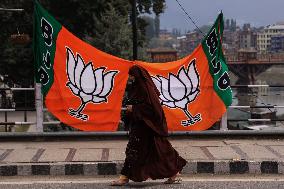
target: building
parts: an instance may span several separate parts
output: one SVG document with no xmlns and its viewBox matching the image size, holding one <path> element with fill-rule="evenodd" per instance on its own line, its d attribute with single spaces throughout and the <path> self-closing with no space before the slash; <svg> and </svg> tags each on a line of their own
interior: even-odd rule
<svg viewBox="0 0 284 189">
<path fill-rule="evenodd" d="M 275 53 L 284 52 L 284 35 L 278 35 L 276 36 L 272 36 L 271 39 L 271 45 L 269 51 L 273 53 Z"/>
<path fill-rule="evenodd" d="M 236 31 L 237 27 L 237 24 L 235 19 L 226 19 L 224 23 L 224 29 L 230 31 L 234 31 L 232 32 Z"/>
<path fill-rule="evenodd" d="M 183 36 L 177 37 L 177 46 L 176 50 L 177 49 L 179 54 L 182 55 L 187 54 L 186 47 L 186 37 L 184 34 Z"/>
<path fill-rule="evenodd" d="M 167 29 L 161 29 L 159 33 L 159 39 L 164 40 L 169 40 L 173 39 L 172 35 L 171 31 L 170 33 Z"/>
<path fill-rule="evenodd" d="M 239 48 L 239 38 L 240 28 L 237 27 L 236 31 L 232 31 L 227 29 L 224 30 L 223 35 L 223 45 L 222 43 L 224 53 L 227 59 L 233 60 L 236 59 L 237 55 L 237 52 Z"/>
<path fill-rule="evenodd" d="M 203 35 L 203 34 L 198 31 L 195 31 L 187 33 L 183 36 L 177 37 L 178 44 L 177 47 L 178 50 L 180 55 L 186 55 L 192 53 L 195 49 L 201 42 L 204 36 Z"/>
<path fill-rule="evenodd" d="M 268 26 L 263 29 L 262 31 L 257 34 L 257 49 L 259 52 L 260 53 L 268 53 L 271 48 L 271 38 L 275 36 L 283 35 L 284 33 L 284 25 L 271 25 L 273 26 Z"/>
<path fill-rule="evenodd" d="M 178 39 L 179 43 L 179 52 L 182 54 L 188 54 L 193 52 L 195 48 L 199 45 L 203 38 L 203 35 L 198 31 L 193 31 L 188 33 L 184 36 L 183 37 Z"/>
<path fill-rule="evenodd" d="M 251 60 L 256 60 L 257 58 L 257 51 L 253 48 L 249 48 L 251 49 L 245 48 L 247 49 L 239 49 L 238 52 L 238 60 L 241 61 L 247 62 Z"/>
<path fill-rule="evenodd" d="M 155 63 L 162 62 L 169 62 L 177 60 L 177 50 L 165 48 L 157 48 L 155 49 L 151 49 L 146 52 L 149 53 L 151 57 L 152 61 L 153 62 L 157 62 Z"/>
<path fill-rule="evenodd" d="M 257 47 L 257 33 L 252 30 L 250 26 L 250 24 L 244 24 L 243 28 L 239 33 L 239 49 L 256 49 Z"/>
</svg>

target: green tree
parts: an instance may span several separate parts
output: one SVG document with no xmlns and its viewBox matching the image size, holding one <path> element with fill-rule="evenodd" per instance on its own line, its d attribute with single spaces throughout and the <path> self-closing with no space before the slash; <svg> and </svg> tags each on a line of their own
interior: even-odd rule
<svg viewBox="0 0 284 189">
<path fill-rule="evenodd" d="M 155 37 L 159 37 L 160 29 L 160 20 L 159 15 L 156 15 L 154 22 L 155 26 Z"/>
<path fill-rule="evenodd" d="M 150 39 L 154 37 L 155 35 L 155 30 L 154 19 L 152 17 L 148 16 L 142 16 L 141 18 L 146 22 L 147 26 L 145 28 L 146 34 L 145 32 L 147 39 Z"/>
<path fill-rule="evenodd" d="M 2 0 L 0 7 L 7 8 L 22 8 L 26 11 L 20 12 L 0 11 L 0 33 L 1 31 L 0 40 L 0 51 L 1 49 L 0 58 L 0 74 L 8 75 L 8 80 L 13 82 L 20 81 L 23 86 L 28 86 L 33 84 L 33 67 L 32 60 L 33 58 L 32 53 L 32 49 L 31 40 L 29 43 L 22 45 L 17 45 L 12 43 L 10 38 L 12 34 L 20 34 L 24 33 L 29 34 L 30 38 L 32 35 L 32 20 L 33 4 L 32 0 Z"/>
<path fill-rule="evenodd" d="M 158 15 L 162 13 L 163 13 L 165 6 L 165 0 L 137 0 L 137 6 L 140 13 L 148 13 L 148 14 L 152 13 L 151 8 L 155 14 Z M 130 3 L 131 0 L 129 0 Z"/>
<path fill-rule="evenodd" d="M 55 1 L 45 0 L 39 0 L 42 5 L 64 26 L 70 31 L 83 40 L 88 40 L 96 47 L 111 54 L 125 58 L 129 58 L 132 52 L 131 42 L 132 34 L 130 27 L 130 16 L 131 8 L 130 4 L 131 0 L 59 0 Z M 0 51 L 0 74 L 8 74 L 13 81 L 24 86 L 33 83 L 33 61 L 31 40 L 28 44 L 22 45 L 13 45 L 9 39 L 12 34 L 19 32 L 28 34 L 32 37 L 33 26 L 32 22 L 33 10 L 33 0 L 1 0 L 0 7 L 9 8 L 24 8 L 25 12 L 0 12 Z M 145 13 L 154 13 L 158 15 L 163 12 L 165 5 L 165 0 L 137 0 L 137 10 L 138 15 Z M 144 48 L 146 39 L 145 36 L 145 28 L 147 25 L 144 20 L 138 17 L 138 43 L 140 48 Z M 109 19 L 113 16 L 116 19 Z M 26 80 L 30 81 L 22 83 Z"/>
<path fill-rule="evenodd" d="M 130 37 L 131 33 L 131 28 L 128 22 L 128 21 L 127 17 L 122 17 L 115 9 L 111 4 L 109 4 L 110 8 L 104 14 L 101 18 L 101 19 L 98 23 L 98 28 L 95 33 L 97 33 L 93 36 L 89 36 L 86 38 L 89 43 L 96 47 L 101 47 L 99 48 L 103 51 L 122 58 L 129 59 L 131 58 L 132 54 L 133 53 L 129 50 L 132 49 L 132 42 Z"/>
</svg>

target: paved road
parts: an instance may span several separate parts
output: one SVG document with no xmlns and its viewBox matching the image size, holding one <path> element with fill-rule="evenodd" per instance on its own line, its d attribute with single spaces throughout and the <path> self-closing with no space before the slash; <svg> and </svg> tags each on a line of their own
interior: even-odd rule
<svg viewBox="0 0 284 189">
<path fill-rule="evenodd" d="M 123 161 L 125 157 L 124 153 L 127 142 L 127 140 L 98 140 L 94 141 L 82 141 L 40 142 L 0 142 L 0 163 L 17 163 L 40 162 L 87 162 L 110 161 Z M 278 160 L 284 160 L 284 140 L 272 139 L 206 139 L 176 139 L 171 141 L 172 144 L 185 159 L 193 161 L 196 160 L 200 161 L 215 160 L 245 160 L 249 161 L 264 160 L 269 161 Z"/>
<path fill-rule="evenodd" d="M 119 174 L 125 157 L 125 148 L 128 140 L 97 140 L 93 141 L 70 141 L 50 142 L 46 141 L 40 142 L 0 142 L 0 176 L 41 175 L 112 175 Z M 284 139 L 226 139 L 222 138 L 218 139 L 174 139 L 170 140 L 172 144 L 177 150 L 188 162 L 187 166 L 183 169 L 183 173 L 190 174 L 200 174 L 204 173 L 223 174 L 244 174 L 248 173 L 253 174 L 284 174 Z"/>
<path fill-rule="evenodd" d="M 185 188 L 196 189 L 284 189 L 284 177 L 282 176 L 269 175 L 261 176 L 251 176 L 245 175 L 225 176 L 200 175 L 198 176 L 183 176 L 183 182 L 180 184 L 166 185 L 162 184 L 163 180 L 153 181 L 148 181 L 140 183 L 134 183 L 132 182 L 126 186 L 121 188 L 135 188 L 158 189 L 168 188 L 175 189 L 181 189 Z M 112 189 L 120 187 L 112 187 L 108 185 L 115 177 L 111 176 L 105 177 L 85 177 L 75 176 L 51 177 L 40 177 L 9 177 L 1 178 L 0 185 L 0 189 Z"/>
</svg>

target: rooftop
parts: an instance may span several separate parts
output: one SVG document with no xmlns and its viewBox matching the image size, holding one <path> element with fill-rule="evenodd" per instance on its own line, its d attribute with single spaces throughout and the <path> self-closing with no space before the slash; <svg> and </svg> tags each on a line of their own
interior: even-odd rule
<svg viewBox="0 0 284 189">
<path fill-rule="evenodd" d="M 270 25 L 265 28 L 266 29 L 273 29 L 284 30 L 284 25 Z"/>
<path fill-rule="evenodd" d="M 159 53 L 157 52 L 166 53 L 174 53 L 172 52 L 176 53 L 177 51 L 177 50 L 169 48 L 153 48 L 155 49 L 150 49 L 146 51 L 150 53 L 151 52 L 152 52 Z"/>
</svg>

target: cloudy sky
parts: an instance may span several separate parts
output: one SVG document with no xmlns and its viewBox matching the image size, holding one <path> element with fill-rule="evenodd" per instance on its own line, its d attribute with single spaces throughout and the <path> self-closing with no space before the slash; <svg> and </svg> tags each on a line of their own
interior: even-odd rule
<svg viewBox="0 0 284 189">
<path fill-rule="evenodd" d="M 220 10 L 222 10 L 225 18 L 232 18 L 237 20 L 237 24 L 241 25 L 244 23 L 250 23 L 254 26 L 264 26 L 275 23 L 280 21 L 284 21 L 284 0 L 178 0 L 197 24 L 199 26 L 212 23 L 215 19 Z M 166 5 L 167 7 L 165 11 L 161 16 L 161 29 L 166 29 L 170 30 L 173 28 L 179 28 L 183 31 L 186 29 L 194 30 L 194 25 L 190 22 L 188 22 L 185 14 L 180 8 L 176 1 L 177 0 L 166 0 Z"/>
</svg>

